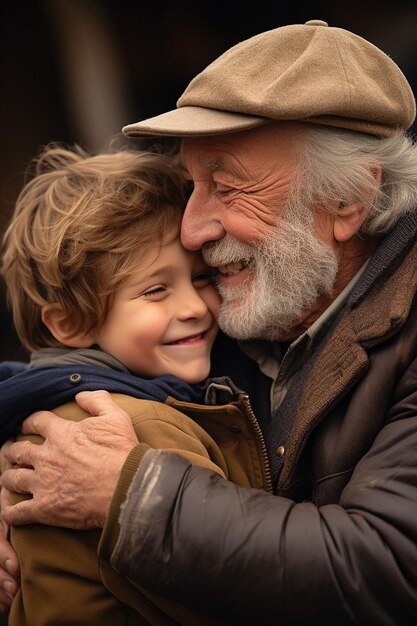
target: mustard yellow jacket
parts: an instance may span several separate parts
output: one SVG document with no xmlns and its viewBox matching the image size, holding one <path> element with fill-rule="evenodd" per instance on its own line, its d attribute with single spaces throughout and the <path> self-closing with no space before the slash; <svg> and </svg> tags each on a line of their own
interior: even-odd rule
<svg viewBox="0 0 417 626">
<path fill-rule="evenodd" d="M 21 587 L 13 603 L 9 619 L 9 626 L 60 626 L 79 625 L 116 626 L 186 624 L 194 626 L 221 623 L 215 619 L 136 587 L 108 566 L 108 561 L 96 557 L 100 540 L 100 551 L 104 556 L 114 541 L 111 530 L 101 538 L 101 529 L 82 531 L 39 525 L 29 525 L 11 528 L 11 541 L 19 557 L 21 568 Z M 169 396 L 166 403 L 136 399 L 122 394 L 112 394 L 114 401 L 129 413 L 139 442 L 127 458 L 113 503 L 124 499 L 129 484 L 141 460 L 150 448 L 160 448 L 180 454 L 192 463 L 214 471 L 239 485 L 272 491 L 265 446 L 261 432 L 246 395 L 241 394 L 236 401 L 225 405 L 208 406 L 179 401 Z M 74 401 L 57 408 L 54 412 L 64 418 L 77 421 L 88 417 Z M 117 530 L 117 519 L 107 527 Z M 109 516 L 116 515 L 117 508 L 114 504 Z M 38 443 L 42 443 L 41 437 L 31 437 Z M 2 469 L 8 466 L 3 457 Z M 16 500 L 23 498 L 16 495 Z"/>
</svg>

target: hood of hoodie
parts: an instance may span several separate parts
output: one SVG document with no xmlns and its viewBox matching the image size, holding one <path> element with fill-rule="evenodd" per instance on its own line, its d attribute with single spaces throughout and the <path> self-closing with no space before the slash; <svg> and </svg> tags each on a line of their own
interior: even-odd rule
<svg viewBox="0 0 417 626">
<path fill-rule="evenodd" d="M 157 378 L 141 378 L 132 374 L 94 365 L 74 364 L 53 365 L 31 368 L 22 363 L 4 362 L 0 364 L 0 392 L 1 404 L 0 427 L 0 443 L 17 434 L 21 423 L 28 415 L 37 410 L 51 410 L 74 399 L 75 394 L 84 391 L 105 390 L 109 392 L 125 394 L 136 398 L 164 402 L 170 396 L 185 402 L 204 403 L 205 384 L 191 385 L 171 375 L 162 376 Z"/>
</svg>

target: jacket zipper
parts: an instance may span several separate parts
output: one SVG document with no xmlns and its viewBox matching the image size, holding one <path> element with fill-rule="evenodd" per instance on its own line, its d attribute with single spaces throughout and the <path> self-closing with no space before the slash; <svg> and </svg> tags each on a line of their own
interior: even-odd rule
<svg viewBox="0 0 417 626">
<path fill-rule="evenodd" d="M 245 413 L 248 418 L 252 428 L 261 445 L 261 450 L 263 465 L 265 472 L 265 486 L 267 491 L 273 494 L 273 488 L 268 455 L 263 434 L 256 417 L 251 406 L 249 395 L 245 393 L 241 393 L 238 397 L 239 402 L 243 405 Z"/>
</svg>

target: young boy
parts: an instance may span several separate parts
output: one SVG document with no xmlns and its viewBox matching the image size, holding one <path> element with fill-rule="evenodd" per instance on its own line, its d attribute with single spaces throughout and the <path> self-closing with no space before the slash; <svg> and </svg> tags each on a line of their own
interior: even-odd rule
<svg viewBox="0 0 417 626">
<path fill-rule="evenodd" d="M 125 476 L 131 475 L 148 448 L 163 448 L 177 452 L 192 461 L 218 472 L 221 476 L 242 485 L 271 489 L 263 437 L 247 401 L 228 379 L 207 379 L 210 369 L 210 353 L 217 331 L 215 318 L 219 299 L 207 268 L 199 254 L 185 250 L 179 240 L 180 223 L 186 199 L 186 183 L 179 167 L 167 156 L 126 151 L 89 156 L 80 149 L 68 150 L 52 145 L 37 159 L 35 175 L 22 191 L 4 238 L 2 271 L 5 278 L 16 328 L 22 344 L 32 353 L 28 368 L 14 375 L 12 366 L 5 365 L 0 373 L 4 439 L 16 433 L 23 418 L 37 409 L 54 409 L 56 413 L 73 421 L 88 417 L 72 399 L 81 390 L 106 389 L 131 416 L 138 443 L 129 456 L 123 469 Z M 49 624 L 210 624 L 213 620 L 133 586 L 105 564 L 97 562 L 97 542 L 110 547 L 113 537 L 100 537 L 99 531 L 79 531 L 37 525 L 11 528 L 11 539 L 21 561 L 21 588 L 12 606 L 9 626 L 45 626 Z"/>
</svg>

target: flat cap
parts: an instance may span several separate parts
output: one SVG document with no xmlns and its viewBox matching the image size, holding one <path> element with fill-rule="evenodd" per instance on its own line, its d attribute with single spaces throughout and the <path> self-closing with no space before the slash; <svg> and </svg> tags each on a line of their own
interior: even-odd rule
<svg viewBox="0 0 417 626">
<path fill-rule="evenodd" d="M 224 53 L 193 79 L 177 102 L 177 109 L 124 127 L 123 132 L 128 136 L 200 136 L 229 133 L 253 128 L 275 120 L 294 120 L 354 130 L 386 138 L 399 129 L 408 129 L 414 121 L 416 111 L 414 95 L 403 73 L 390 57 L 362 37 L 341 28 L 330 27 L 322 20 L 311 20 L 305 24 L 290 25 L 267 31 L 237 44 Z"/>
</svg>

